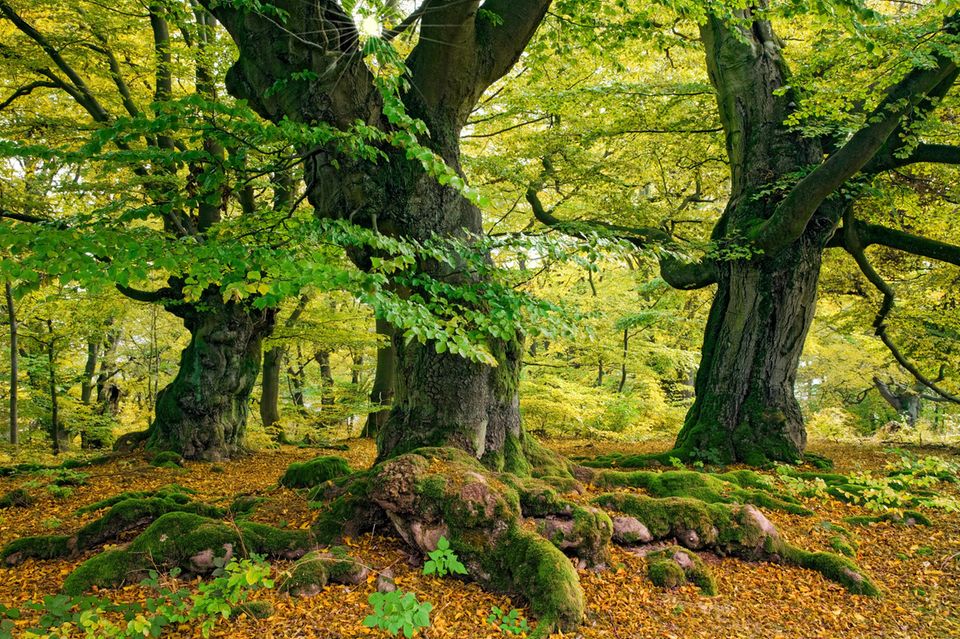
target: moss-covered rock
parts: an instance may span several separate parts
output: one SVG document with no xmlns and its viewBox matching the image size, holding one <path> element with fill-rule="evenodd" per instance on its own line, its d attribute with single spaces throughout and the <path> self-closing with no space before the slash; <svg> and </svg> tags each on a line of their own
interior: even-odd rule
<svg viewBox="0 0 960 639">
<path fill-rule="evenodd" d="M 312 488 L 332 479 L 348 475 L 352 472 L 346 459 L 336 456 L 321 456 L 308 461 L 292 463 L 281 478 L 279 484 L 288 488 Z"/>
<path fill-rule="evenodd" d="M 111 587 L 139 578 L 149 569 L 178 567 L 190 573 L 205 574 L 215 570 L 217 558 L 229 558 L 235 554 L 256 553 L 266 556 L 291 559 L 301 557 L 316 544 L 308 531 L 288 531 L 253 522 L 226 523 L 191 513 L 173 512 L 159 517 L 125 549 L 102 553 L 81 564 L 64 582 L 63 590 L 65 594 L 76 595 L 94 586 Z"/>
<path fill-rule="evenodd" d="M 538 532 L 561 550 L 581 559 L 584 566 L 597 567 L 606 565 L 609 559 L 608 547 L 612 536 L 613 526 L 610 517 L 599 509 L 577 505 L 573 505 L 569 517 L 554 515 L 536 519 Z"/>
<path fill-rule="evenodd" d="M 664 588 L 676 588 L 688 582 L 695 583 L 704 595 L 713 596 L 718 592 L 715 578 L 710 570 L 696 554 L 678 546 L 669 547 L 646 554 L 648 577 L 656 586 Z"/>
<path fill-rule="evenodd" d="M 11 507 L 24 508 L 31 506 L 34 502 L 33 498 L 24 488 L 16 488 L 3 495 L 0 499 L 0 509 L 11 508 Z"/>
</svg>

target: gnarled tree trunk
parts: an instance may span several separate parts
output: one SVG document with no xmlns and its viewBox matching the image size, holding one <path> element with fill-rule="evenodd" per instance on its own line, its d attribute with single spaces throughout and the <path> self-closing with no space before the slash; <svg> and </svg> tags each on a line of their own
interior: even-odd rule
<svg viewBox="0 0 960 639">
<path fill-rule="evenodd" d="M 822 161 L 824 152 L 818 140 L 807 138 L 784 124 L 796 98 L 787 87 L 789 72 L 780 54 L 780 43 L 768 22 L 755 19 L 751 28 L 731 26 L 712 16 L 701 28 L 710 79 L 715 88 L 731 166 L 731 192 L 728 205 L 713 234 L 722 255 L 715 266 L 717 289 L 705 331 L 701 364 L 696 377 L 696 397 L 674 446 L 683 456 L 723 463 L 738 461 L 757 464 L 769 460 L 794 461 L 801 457 L 806 444 L 806 434 L 794 387 L 798 363 L 814 313 L 822 250 L 836 229 L 843 208 L 829 200 L 819 207 L 795 240 L 785 236 L 763 246 L 747 241 L 753 229 L 772 218 L 785 194 L 775 184 L 789 182 Z M 746 256 L 735 253 L 725 260 L 721 251 L 728 248 L 745 249 Z"/>
<path fill-rule="evenodd" d="M 382 408 L 369 413 L 360 437 L 371 438 L 377 438 L 390 413 L 390 408 L 395 394 L 396 362 L 395 348 L 393 343 L 394 335 L 393 327 L 383 319 L 376 319 L 376 330 L 379 335 L 387 338 L 387 343 L 382 344 L 378 347 L 376 368 L 374 380 L 369 402 Z"/>
<path fill-rule="evenodd" d="M 201 312 L 191 305 L 177 304 L 169 309 L 182 318 L 192 338 L 182 353 L 177 377 L 158 394 L 155 420 L 151 426 L 148 447 L 159 450 L 175 450 L 190 459 L 217 460 L 229 459 L 241 451 L 249 406 L 249 399 L 260 369 L 262 340 L 273 330 L 274 311 L 254 309 L 249 303 L 223 302 L 218 291 L 203 295 Z"/>
</svg>

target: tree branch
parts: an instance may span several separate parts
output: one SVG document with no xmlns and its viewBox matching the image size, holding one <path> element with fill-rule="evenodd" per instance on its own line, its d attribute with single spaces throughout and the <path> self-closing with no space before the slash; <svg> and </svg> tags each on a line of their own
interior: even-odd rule
<svg viewBox="0 0 960 639">
<path fill-rule="evenodd" d="M 848 215 L 843 226 L 845 247 L 854 259 L 864 275 L 883 295 L 883 300 L 873 323 L 876 334 L 892 354 L 895 360 L 919 382 L 948 401 L 960 404 L 960 398 L 943 389 L 920 372 L 918 368 L 905 357 L 887 333 L 886 319 L 893 308 L 895 303 L 895 291 L 879 274 L 870 263 L 865 254 L 865 246 L 857 231 L 857 224 L 852 221 L 852 216 Z"/>
<path fill-rule="evenodd" d="M 915 69 L 888 91 L 885 97 L 867 119 L 868 124 L 855 133 L 851 138 L 825 161 L 793 187 L 785 199 L 779 204 L 770 218 L 758 224 L 748 235 L 759 247 L 769 252 L 800 238 L 810 219 L 826 198 L 832 194 L 848 179 L 865 167 L 884 146 L 903 118 L 910 115 L 926 95 L 957 70 L 956 62 L 943 56 L 936 56 L 937 64 L 934 68 Z"/>
<path fill-rule="evenodd" d="M 618 238 L 629 242 L 638 248 L 647 248 L 655 244 L 668 248 L 676 248 L 676 244 L 670 234 L 660 229 L 645 227 L 627 227 L 598 221 L 571 223 L 560 220 L 544 207 L 535 188 L 531 186 L 526 193 L 526 198 L 532 209 L 536 219 L 545 225 L 558 230 L 573 237 L 586 238 L 583 227 L 598 229 L 614 234 Z M 712 261 L 706 260 L 691 262 L 683 261 L 668 251 L 658 255 L 662 278 L 672 287 L 681 290 L 695 290 L 716 283 L 717 279 L 716 265 Z"/>
<path fill-rule="evenodd" d="M 46 81 L 34 81 L 15 90 L 14 93 L 0 104 L 0 111 L 4 110 L 12 103 L 20 97 L 24 97 L 30 94 L 35 90 L 39 88 L 58 88 L 58 85 L 52 82 Z"/>
</svg>

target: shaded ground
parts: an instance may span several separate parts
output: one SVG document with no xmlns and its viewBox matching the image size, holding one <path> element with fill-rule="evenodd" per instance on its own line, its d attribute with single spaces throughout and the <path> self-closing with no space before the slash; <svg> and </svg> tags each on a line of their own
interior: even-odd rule
<svg viewBox="0 0 960 639">
<path fill-rule="evenodd" d="M 857 561 L 883 591 L 881 599 L 854 596 L 813 572 L 791 567 L 746 563 L 733 559 L 711 560 L 721 594 L 711 598 L 702 596 L 694 585 L 668 592 L 655 588 L 646 578 L 645 560 L 620 548 L 612 547 L 613 569 L 601 572 L 581 571 L 580 577 L 588 602 L 587 618 L 578 635 L 586 639 L 749 637 L 786 638 L 960 637 L 960 513 L 926 511 L 934 527 L 905 527 L 884 523 L 853 529 L 860 544 Z M 239 492 L 269 497 L 253 519 L 294 528 L 308 527 L 314 517 L 300 493 L 274 486 L 288 464 L 328 452 L 291 447 L 220 465 L 224 472 L 212 472 L 209 464 L 186 463 L 186 470 L 151 467 L 139 457 L 82 470 L 90 474 L 88 485 L 75 487 L 69 499 L 57 499 L 40 488 L 31 491 L 39 500 L 30 508 L 0 510 L 0 546 L 24 535 L 71 533 L 96 515 L 74 516 L 74 509 L 123 491 L 153 489 L 174 482 L 196 490 L 200 500 L 225 505 Z M 400 588 L 416 593 L 419 599 L 433 602 L 432 627 L 421 635 L 431 639 L 467 639 L 503 636 L 485 622 L 492 604 L 507 609 L 521 605 L 459 581 L 421 576 L 419 567 L 411 565 L 400 541 L 390 538 L 365 536 L 349 542 L 355 556 L 376 570 L 391 566 Z M 332 585 L 315 598 L 295 599 L 271 591 L 261 598 L 274 602 L 277 612 L 268 620 L 241 619 L 217 627 L 211 636 L 266 639 L 295 638 L 386 637 L 360 625 L 369 610 L 366 598 L 374 590 L 373 577 L 360 587 Z M 75 561 L 29 561 L 14 569 L 0 568 L 0 602 L 9 605 L 55 593 L 68 573 L 92 552 Z M 813 518 L 766 512 L 784 536 L 810 550 L 829 550 L 830 533 L 817 524 L 867 513 L 863 508 L 818 499 L 805 504 L 817 512 Z M 838 472 L 847 473 L 881 468 L 892 456 L 875 446 L 814 442 L 810 449 L 836 460 Z M 665 450 L 671 442 L 662 441 L 630 445 L 563 440 L 552 444 L 563 453 L 574 455 Z M 371 442 L 355 441 L 345 453 L 354 468 L 367 467 L 376 455 Z M 151 591 L 129 585 L 109 596 L 128 601 L 142 600 Z M 0 479 L 0 495 L 37 478 L 33 475 Z M 199 637 L 199 629 L 185 627 L 163 636 Z M 913 452 L 957 458 L 957 453 L 938 449 Z M 955 484 L 945 489 L 960 498 Z M 277 561 L 277 571 L 290 566 Z"/>
</svg>

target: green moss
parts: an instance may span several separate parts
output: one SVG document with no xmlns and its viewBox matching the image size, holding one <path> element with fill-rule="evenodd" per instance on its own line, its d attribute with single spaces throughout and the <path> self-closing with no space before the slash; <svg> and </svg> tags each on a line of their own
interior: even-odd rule
<svg viewBox="0 0 960 639">
<path fill-rule="evenodd" d="M 290 465 L 280 480 L 280 485 L 289 488 L 310 488 L 332 479 L 348 475 L 352 472 L 346 459 L 335 456 L 321 456 L 305 462 L 296 462 Z"/>
<path fill-rule="evenodd" d="M 879 591 L 869 578 L 849 559 L 832 553 L 822 552 L 810 552 L 785 544 L 782 550 L 782 557 L 789 563 L 819 572 L 827 578 L 844 586 L 852 593 L 878 597 Z"/>
<path fill-rule="evenodd" d="M 490 551 L 479 558 L 485 572 L 491 575 L 492 585 L 495 589 L 515 593 L 521 593 L 529 601 L 530 607 L 539 620 L 534 636 L 544 637 L 556 628 L 568 630 L 580 625 L 585 609 L 585 601 L 578 577 L 570 561 L 552 544 L 538 535 L 514 525 Z"/>
<path fill-rule="evenodd" d="M 33 498 L 24 488 L 17 488 L 8 492 L 0 498 L 0 509 L 15 507 L 22 508 L 31 506 L 34 502 Z"/>
<path fill-rule="evenodd" d="M 151 465 L 158 467 L 178 467 L 182 466 L 183 458 L 178 452 L 168 450 L 156 453 L 150 461 Z"/>
<path fill-rule="evenodd" d="M 596 473 L 593 483 L 602 487 L 628 487 L 641 488 L 654 497 L 687 497 L 710 503 L 746 503 L 800 515 L 811 515 L 812 511 L 800 506 L 791 496 L 769 493 L 769 482 L 759 475 L 748 471 L 738 471 L 721 474 L 715 474 L 678 470 L 658 472 L 652 471 L 640 471 L 626 472 L 607 470 Z M 763 486 L 757 490 L 751 486 Z"/>
<path fill-rule="evenodd" d="M 830 459 L 821 455 L 809 452 L 805 452 L 802 459 L 803 462 L 811 465 L 821 470 L 831 470 L 834 466 L 834 462 Z"/>
<path fill-rule="evenodd" d="M 314 589 L 318 591 L 326 586 L 330 578 L 327 564 L 318 552 L 311 552 L 299 560 L 292 568 L 289 575 L 282 580 L 279 587 L 281 591 L 296 594 Z"/>
<path fill-rule="evenodd" d="M 81 564 L 68 578 L 63 587 L 73 593 L 81 592 L 93 585 L 115 586 L 152 568 L 171 568 L 175 566 L 190 572 L 208 572 L 213 569 L 212 558 L 225 556 L 229 550 L 235 554 L 243 552 L 275 557 L 288 555 L 308 549 L 315 543 L 311 535 L 303 531 L 286 531 L 262 524 L 244 521 L 228 524 L 195 514 L 183 512 L 172 512 L 159 517 L 124 550 L 102 553 Z"/>
<path fill-rule="evenodd" d="M 48 560 L 67 556 L 71 553 L 69 544 L 70 536 L 36 536 L 34 537 L 26 537 L 15 540 L 6 545 L 0 553 L 0 559 L 9 564 L 16 564 L 27 558 L 32 558 Z"/>
<path fill-rule="evenodd" d="M 854 557 L 856 553 L 855 545 L 845 537 L 841 535 L 836 535 L 830 538 L 829 543 L 832 549 L 837 552 L 848 557 Z"/>
<path fill-rule="evenodd" d="M 232 501 L 228 511 L 232 515 L 240 517 L 248 517 L 262 504 L 268 501 L 268 499 L 251 495 L 238 495 Z"/>
<path fill-rule="evenodd" d="M 670 559 L 658 561 L 650 561 L 648 564 L 647 574 L 652 583 L 658 587 L 670 589 L 678 587 L 686 583 L 686 576 L 684 571 L 680 566 Z"/>
<path fill-rule="evenodd" d="M 231 610 L 230 617 L 232 619 L 236 618 L 243 614 L 255 619 L 266 619 L 272 616 L 275 612 L 274 606 L 270 602 L 264 601 L 249 601 L 235 607 Z"/>
<path fill-rule="evenodd" d="M 185 503 L 191 500 L 190 495 L 196 494 L 196 491 L 176 484 L 169 484 L 155 491 L 138 491 L 124 492 L 109 498 L 92 503 L 77 509 L 73 512 L 77 515 L 80 515 L 108 508 L 120 502 L 132 499 L 141 499 L 153 497 L 164 497 L 181 503 Z"/>
<path fill-rule="evenodd" d="M 854 516 L 843 518 L 844 522 L 854 526 L 868 526 L 876 523 L 887 522 L 897 525 L 915 525 L 930 526 L 932 523 L 929 518 L 919 512 L 910 510 L 906 510 L 902 512 L 888 512 L 880 515 L 868 516 Z"/>
<path fill-rule="evenodd" d="M 121 550 L 111 550 L 99 554 L 82 563 L 68 575 L 63 584 L 61 590 L 65 594 L 71 596 L 78 596 L 90 590 L 93 586 L 106 587 L 117 587 L 128 581 L 135 581 L 145 574 L 148 567 L 135 565 L 132 557 L 128 552 Z"/>
<path fill-rule="evenodd" d="M 715 596 L 718 592 L 716 580 L 711 571 L 695 553 L 679 546 L 671 546 L 649 553 L 646 557 L 648 564 L 648 576 L 655 585 L 666 588 L 673 588 L 682 585 L 688 581 L 698 586 L 703 594 L 709 596 Z"/>
</svg>

